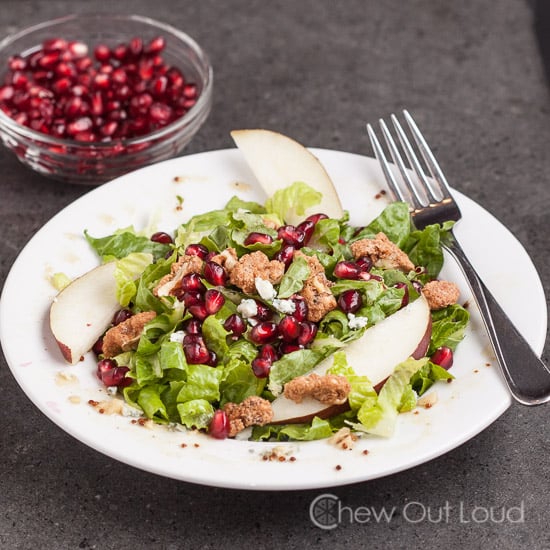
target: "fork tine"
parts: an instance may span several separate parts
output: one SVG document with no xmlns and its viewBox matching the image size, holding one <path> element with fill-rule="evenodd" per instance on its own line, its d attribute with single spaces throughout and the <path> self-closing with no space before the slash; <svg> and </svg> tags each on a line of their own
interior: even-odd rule
<svg viewBox="0 0 550 550">
<path fill-rule="evenodd" d="M 431 174 L 433 179 L 437 181 L 440 187 L 441 197 L 435 197 L 433 187 L 429 187 L 432 195 L 436 200 L 443 199 L 450 196 L 450 189 L 445 177 L 425 139 L 419 129 L 414 120 L 407 110 L 403 111 L 405 119 L 418 146 L 426 164 Z"/>
<path fill-rule="evenodd" d="M 396 180 L 387 160 L 379 141 L 370 123 L 367 126 L 367 131 L 376 157 L 381 167 L 391 192 L 393 196 L 394 200 L 399 200 L 403 202 L 408 202 Z"/>
<path fill-rule="evenodd" d="M 403 161 L 402 157 L 388 128 L 384 121 L 380 118 L 379 123 L 387 145 L 393 160 L 400 172 L 403 179 L 403 182 L 409 193 L 409 197 L 406 202 L 412 203 L 414 208 L 420 208 L 423 204 L 423 198 L 418 193 L 415 185 Z"/>
<path fill-rule="evenodd" d="M 411 167 L 414 171 L 423 189 L 424 195 L 420 200 L 422 206 L 428 206 L 430 199 L 428 196 L 428 190 L 433 196 L 433 191 L 428 178 L 427 178 L 415 152 L 399 121 L 393 113 L 390 117 L 401 144 L 405 152 Z"/>
</svg>

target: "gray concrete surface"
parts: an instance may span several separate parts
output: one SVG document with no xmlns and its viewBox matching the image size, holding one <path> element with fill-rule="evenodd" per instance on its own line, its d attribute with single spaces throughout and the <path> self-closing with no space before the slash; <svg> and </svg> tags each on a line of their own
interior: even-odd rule
<svg viewBox="0 0 550 550">
<path fill-rule="evenodd" d="M 214 63 L 216 92 L 212 115 L 185 153 L 230 147 L 229 130 L 238 127 L 269 127 L 286 133 L 309 145 L 370 154 L 363 124 L 405 107 L 414 113 L 452 183 L 499 218 L 518 237 L 532 257 L 547 290 L 550 285 L 549 229 L 550 223 L 550 97 L 534 35 L 532 6 L 523 0 L 482 0 L 459 2 L 423 0 L 345 0 L 255 1 L 121 0 L 117 2 L 54 0 L 0 1 L 0 37 L 13 32 L 16 28 L 66 13 L 81 11 L 135 12 L 168 21 L 184 29 L 204 45 Z M 550 471 L 549 406 L 529 410 L 516 404 L 484 432 L 446 455 L 405 472 L 382 479 L 331 490 L 347 507 L 395 506 L 398 512 L 389 523 L 345 523 L 327 532 L 310 523 L 308 505 L 321 491 L 268 494 L 211 488 L 166 479 L 125 466 L 82 445 L 46 419 L 20 391 L 2 356 L 0 360 L 0 545 L 1 549 L 290 548 L 549 548 Z M 30 172 L 2 148 L 0 158 L 0 285 L 24 244 L 53 215 L 88 189 L 52 182 Z M 402 509 L 412 500 L 436 512 L 447 504 L 457 508 L 524 506 L 524 522 L 462 521 L 454 514 L 445 521 L 407 522 Z M 503 257 L 502 270 L 515 269 Z M 550 359 L 548 342 L 543 357 Z"/>
</svg>

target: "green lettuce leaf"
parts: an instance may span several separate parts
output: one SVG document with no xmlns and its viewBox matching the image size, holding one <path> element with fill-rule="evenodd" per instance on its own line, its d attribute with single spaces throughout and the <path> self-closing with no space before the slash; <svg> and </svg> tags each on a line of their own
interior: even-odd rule
<svg viewBox="0 0 550 550">
<path fill-rule="evenodd" d="M 114 273 L 114 277 L 117 285 L 116 292 L 117 299 L 122 307 L 126 307 L 133 299 L 137 291 L 136 279 L 142 274 L 146 267 L 153 262 L 153 257 L 151 253 L 135 252 L 117 261 Z"/>
<path fill-rule="evenodd" d="M 450 348 L 454 351 L 459 343 L 464 337 L 470 316 L 469 312 L 459 304 L 454 304 L 442 309 L 432 312 L 432 335 L 428 355 L 434 353 L 436 349 L 442 346 L 446 346 Z"/>
<path fill-rule="evenodd" d="M 428 362 L 428 358 L 417 360 L 410 358 L 396 367 L 392 375 L 390 376 L 381 389 L 377 399 L 374 403 L 368 400 L 362 405 L 357 414 L 357 418 L 361 424 L 355 425 L 356 429 L 384 437 L 389 437 L 393 434 L 400 406 L 404 395 L 408 390 L 409 381 L 414 374 Z"/>
<path fill-rule="evenodd" d="M 278 290 L 278 298 L 282 299 L 287 298 L 300 291 L 303 287 L 304 281 L 309 277 L 310 271 L 306 259 L 302 257 L 299 256 L 295 257 L 285 273 L 280 283 Z"/>
<path fill-rule="evenodd" d="M 203 399 L 196 399 L 182 403 L 178 403 L 176 407 L 182 424 L 189 428 L 204 429 L 208 428 L 214 414 L 214 408 L 209 402 Z"/>
<path fill-rule="evenodd" d="M 164 244 L 151 241 L 148 237 L 137 234 L 134 229 L 130 227 L 103 238 L 95 238 L 89 235 L 87 230 L 83 231 L 87 241 L 102 258 L 111 258 L 121 259 L 132 253 L 147 253 L 152 255 L 155 260 L 164 257 L 171 249 L 170 244 Z"/>
<path fill-rule="evenodd" d="M 266 210 L 277 215 L 281 221 L 285 221 L 291 212 L 301 217 L 305 214 L 306 210 L 320 203 L 322 198 L 322 194 L 303 182 L 295 182 L 284 189 L 276 191 L 266 202 Z"/>
</svg>

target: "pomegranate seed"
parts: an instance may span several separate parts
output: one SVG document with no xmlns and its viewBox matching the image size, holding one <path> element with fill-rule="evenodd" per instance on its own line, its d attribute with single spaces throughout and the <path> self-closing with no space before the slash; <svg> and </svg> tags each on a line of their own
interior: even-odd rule
<svg viewBox="0 0 550 550">
<path fill-rule="evenodd" d="M 436 364 L 447 370 L 453 365 L 453 351 L 449 347 L 443 346 L 438 348 L 430 358 L 431 361 Z"/>
<path fill-rule="evenodd" d="M 103 374 L 116 367 L 117 365 L 116 361 L 112 359 L 104 359 L 100 361 L 99 361 L 97 365 L 97 373 L 99 378 L 101 379 L 103 375 Z"/>
<path fill-rule="evenodd" d="M 189 273 L 183 277 L 180 284 L 182 289 L 185 291 L 195 291 L 201 293 L 205 292 L 206 288 L 202 282 L 201 277 L 196 273 Z"/>
<path fill-rule="evenodd" d="M 251 329 L 250 333 L 250 337 L 251 341 L 259 345 L 263 344 L 270 343 L 276 340 L 278 336 L 278 328 L 276 324 L 268 321 L 264 321 L 257 324 Z"/>
<path fill-rule="evenodd" d="M 43 41 L 42 48 L 47 52 L 66 50 L 68 46 L 67 41 L 60 38 L 54 38 Z"/>
<path fill-rule="evenodd" d="M 116 326 L 117 325 L 128 319 L 133 315 L 131 311 L 127 309 L 119 309 L 114 315 L 112 320 L 112 324 Z"/>
<path fill-rule="evenodd" d="M 88 53 L 88 47 L 85 43 L 78 41 L 73 41 L 68 44 L 68 51 L 72 54 L 73 58 L 77 59 L 84 58 Z"/>
<path fill-rule="evenodd" d="M 205 364 L 212 367 L 216 367 L 218 363 L 218 360 L 217 355 L 214 351 L 210 350 L 209 353 L 209 359 Z"/>
<path fill-rule="evenodd" d="M 167 90 L 168 82 L 168 78 L 165 76 L 160 76 L 152 82 L 151 89 L 152 92 L 155 97 L 162 97 Z"/>
<path fill-rule="evenodd" d="M 172 108 L 162 103 L 157 102 L 152 104 L 149 111 L 149 115 L 152 121 L 161 124 L 165 124 L 169 121 L 172 116 L 173 112 Z"/>
<path fill-rule="evenodd" d="M 186 84 L 183 89 L 183 94 L 185 98 L 190 99 L 194 99 L 198 96 L 197 92 L 198 92 L 196 84 Z"/>
<path fill-rule="evenodd" d="M 401 307 L 404 307 L 408 305 L 409 301 L 409 291 L 408 286 L 405 282 L 399 282 L 394 285 L 395 287 L 400 289 L 404 289 L 404 293 L 401 304 Z"/>
<path fill-rule="evenodd" d="M 53 82 L 52 87 L 53 91 L 60 95 L 65 95 L 70 91 L 72 83 L 70 78 L 64 77 Z"/>
<path fill-rule="evenodd" d="M 207 261 L 204 266 L 204 278 L 211 284 L 215 286 L 225 286 L 227 278 L 227 274 L 224 268 L 219 264 L 215 262 L 211 261 Z"/>
<path fill-rule="evenodd" d="M 129 368 L 125 366 L 118 366 L 114 360 L 110 359 L 104 359 L 98 362 L 97 374 L 101 381 L 107 386 L 115 386 L 124 387 L 132 383 L 132 379 L 124 377 L 128 371 L 129 373 Z"/>
<path fill-rule="evenodd" d="M 15 91 L 14 90 L 13 86 L 9 85 L 7 86 L 0 87 L 0 102 L 4 102 L 11 101 L 14 96 Z"/>
<path fill-rule="evenodd" d="M 291 225 L 288 225 L 279 227 L 277 234 L 278 238 L 282 240 L 286 243 L 294 246 L 297 248 L 301 247 L 303 244 L 306 236 L 305 232 Z"/>
<path fill-rule="evenodd" d="M 93 80 L 95 87 L 102 90 L 106 90 L 110 88 L 111 84 L 111 79 L 109 75 L 107 74 L 102 73 L 98 73 L 94 78 Z"/>
<path fill-rule="evenodd" d="M 364 271 L 369 272 L 373 265 L 373 263 L 370 257 L 366 256 L 361 256 L 356 260 L 356 264 Z"/>
<path fill-rule="evenodd" d="M 225 321 L 223 325 L 225 329 L 233 334 L 233 336 L 237 337 L 243 334 L 246 330 L 247 326 L 243 319 L 237 314 L 231 314 Z"/>
<path fill-rule="evenodd" d="M 100 337 L 94 344 L 92 348 L 93 353 L 97 356 L 103 354 L 103 337 Z"/>
<path fill-rule="evenodd" d="M 307 217 L 305 221 L 310 221 L 314 223 L 315 224 L 316 224 L 321 220 L 329 218 L 326 214 L 322 213 L 317 213 L 311 215 Z"/>
<path fill-rule="evenodd" d="M 50 53 L 45 53 L 38 61 L 38 65 L 45 69 L 51 69 L 58 63 L 60 56 L 59 52 L 52 52 Z"/>
<path fill-rule="evenodd" d="M 22 89 L 27 87 L 28 83 L 28 79 L 23 72 L 17 71 L 12 74 L 11 80 L 11 84 L 16 88 L 20 88 Z"/>
<path fill-rule="evenodd" d="M 127 46 L 124 44 L 119 44 L 114 48 L 112 52 L 112 56 L 117 60 L 119 61 L 123 61 L 127 56 L 129 51 Z"/>
<path fill-rule="evenodd" d="M 310 240 L 314 232 L 315 228 L 315 224 L 312 220 L 308 220 L 301 222 L 296 228 L 304 232 L 305 236 L 303 244 L 307 244 Z"/>
<path fill-rule="evenodd" d="M 113 82 L 118 85 L 126 84 L 128 80 L 128 77 L 126 71 L 120 68 L 116 69 L 112 73 L 111 77 Z"/>
<path fill-rule="evenodd" d="M 296 343 L 284 342 L 282 342 L 279 347 L 279 351 L 284 355 L 303 349 L 303 346 L 300 345 Z"/>
<path fill-rule="evenodd" d="M 215 289 L 210 289 L 206 291 L 204 298 L 205 302 L 205 309 L 209 315 L 213 315 L 217 313 L 223 306 L 225 302 L 225 298 L 223 294 L 219 290 Z"/>
<path fill-rule="evenodd" d="M 300 323 L 300 333 L 296 340 L 299 345 L 305 346 L 312 342 L 317 334 L 318 328 L 316 324 L 312 322 L 308 321 L 303 321 L 305 322 Z"/>
<path fill-rule="evenodd" d="M 166 43 L 164 37 L 159 36 L 152 39 L 148 44 L 145 50 L 147 54 L 157 54 L 164 50 Z"/>
<path fill-rule="evenodd" d="M 194 335 L 201 335 L 202 325 L 201 321 L 195 318 L 189 318 L 183 323 L 182 328 L 187 334 Z"/>
<path fill-rule="evenodd" d="M 154 73 L 154 69 L 152 61 L 148 59 L 141 59 L 138 64 L 138 73 L 142 81 L 148 81 L 152 78 Z"/>
<path fill-rule="evenodd" d="M 259 300 L 255 300 L 257 311 L 255 318 L 261 321 L 267 321 L 271 319 L 273 314 L 270 308 L 265 304 Z"/>
<path fill-rule="evenodd" d="M 251 367 L 254 374 L 257 378 L 268 378 L 271 367 L 271 362 L 267 359 L 262 358 L 257 356 L 251 363 Z"/>
<path fill-rule="evenodd" d="M 187 309 L 190 314 L 194 317 L 202 321 L 207 317 L 208 317 L 209 313 L 206 307 L 205 303 L 200 303 L 189 306 Z"/>
<path fill-rule="evenodd" d="M 285 265 L 285 269 L 288 269 L 293 259 L 295 248 L 293 245 L 288 244 L 284 244 L 279 251 L 275 254 L 274 259 L 283 262 Z"/>
<path fill-rule="evenodd" d="M 118 122 L 116 121 L 110 121 L 105 123 L 101 122 L 102 123 L 96 123 L 97 126 L 100 126 L 100 131 L 102 135 L 106 137 L 110 137 L 113 136 L 118 128 Z"/>
<path fill-rule="evenodd" d="M 361 272 L 361 268 L 356 263 L 349 261 L 341 261 L 336 264 L 333 272 L 334 276 L 343 279 L 349 279 L 354 280 L 358 279 Z"/>
<path fill-rule="evenodd" d="M 87 117 L 81 117 L 72 122 L 67 125 L 67 132 L 71 135 L 75 135 L 78 133 L 84 132 L 91 129 L 93 125 L 91 118 Z"/>
<path fill-rule="evenodd" d="M 8 64 L 9 70 L 14 71 L 23 71 L 27 69 L 27 61 L 23 58 L 20 56 L 13 56 L 9 59 Z"/>
<path fill-rule="evenodd" d="M 133 37 L 130 41 L 128 45 L 128 49 L 130 54 L 135 57 L 139 57 L 142 54 L 143 50 L 143 43 L 142 39 L 138 37 Z"/>
<path fill-rule="evenodd" d="M 106 62 L 110 59 L 111 55 L 110 49 L 105 45 L 103 44 L 98 44 L 94 49 L 94 57 L 100 62 Z"/>
<path fill-rule="evenodd" d="M 301 332 L 301 328 L 300 323 L 295 317 L 289 316 L 285 316 L 280 320 L 278 327 L 279 333 L 285 342 L 291 342 L 297 339 Z"/>
<path fill-rule="evenodd" d="M 204 260 L 205 260 L 209 252 L 207 248 L 203 245 L 198 243 L 194 243 L 187 246 L 185 250 L 185 254 L 191 256 L 197 256 Z"/>
<path fill-rule="evenodd" d="M 338 304 L 344 313 L 354 313 L 361 307 L 362 303 L 362 299 L 361 295 L 359 291 L 354 289 L 343 291 L 340 295 L 338 299 Z"/>
<path fill-rule="evenodd" d="M 202 337 L 195 335 L 188 335 L 184 338 L 183 349 L 187 362 L 191 364 L 206 364 L 210 359 L 210 353 Z"/>
<path fill-rule="evenodd" d="M 270 235 L 258 232 L 251 232 L 244 241 L 244 246 L 248 246 L 259 243 L 261 244 L 268 245 L 272 243 L 274 239 Z"/>
<path fill-rule="evenodd" d="M 77 72 L 75 67 L 73 63 L 69 62 L 61 62 L 56 65 L 54 72 L 57 76 L 61 77 L 65 77 L 71 79 L 75 78 L 77 76 Z"/>
<path fill-rule="evenodd" d="M 151 235 L 150 239 L 151 241 L 163 244 L 170 244 L 174 243 L 172 238 L 168 233 L 164 232 L 157 232 L 152 235 Z"/>
<path fill-rule="evenodd" d="M 296 296 L 291 299 L 295 306 L 295 310 L 292 314 L 292 316 L 301 322 L 306 320 L 308 313 L 309 308 L 307 304 L 304 299 L 300 296 Z"/>
<path fill-rule="evenodd" d="M 179 300 L 183 302 L 186 307 L 188 308 L 195 305 L 199 305 L 204 303 L 202 292 L 196 291 L 184 291 L 181 295 L 181 300 L 179 293 L 177 296 Z"/>
<path fill-rule="evenodd" d="M 260 348 L 259 357 L 260 357 L 269 361 L 272 363 L 279 359 L 279 355 L 275 348 L 272 344 L 265 344 Z"/>
<path fill-rule="evenodd" d="M 209 425 L 208 433 L 213 437 L 217 439 L 223 439 L 227 438 L 230 432 L 230 423 L 226 413 L 222 410 L 216 410 L 211 421 Z"/>
</svg>

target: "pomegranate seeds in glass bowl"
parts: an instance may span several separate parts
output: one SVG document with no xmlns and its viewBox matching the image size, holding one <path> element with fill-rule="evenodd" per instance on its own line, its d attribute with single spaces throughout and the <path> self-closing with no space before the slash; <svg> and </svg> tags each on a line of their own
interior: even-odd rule
<svg viewBox="0 0 550 550">
<path fill-rule="evenodd" d="M 7 38 L 0 43 L 0 137 L 7 148 L 14 152 L 22 163 L 42 174 L 58 180 L 79 184 L 99 184 L 140 167 L 172 157 L 186 146 L 205 121 L 211 109 L 213 72 L 207 56 L 199 45 L 186 34 L 168 25 L 144 17 L 132 15 L 71 15 L 33 26 Z"/>
</svg>

